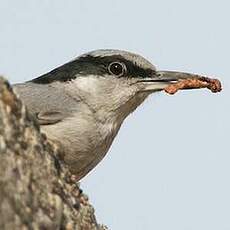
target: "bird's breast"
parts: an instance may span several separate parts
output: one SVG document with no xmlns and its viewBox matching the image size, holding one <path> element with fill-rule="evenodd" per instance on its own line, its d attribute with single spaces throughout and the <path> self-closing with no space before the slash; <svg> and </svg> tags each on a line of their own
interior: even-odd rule
<svg viewBox="0 0 230 230">
<path fill-rule="evenodd" d="M 87 117 L 86 115 L 81 117 L 81 116 L 69 118 L 64 120 L 63 121 L 51 126 L 42 126 L 41 129 L 46 134 L 48 138 L 54 141 L 60 145 L 63 153 L 63 158 L 65 162 L 69 165 L 73 172 L 81 177 L 85 175 L 97 165 L 104 157 L 108 151 L 119 129 L 121 124 L 114 121 L 98 122 L 91 118 L 93 116 Z"/>
</svg>

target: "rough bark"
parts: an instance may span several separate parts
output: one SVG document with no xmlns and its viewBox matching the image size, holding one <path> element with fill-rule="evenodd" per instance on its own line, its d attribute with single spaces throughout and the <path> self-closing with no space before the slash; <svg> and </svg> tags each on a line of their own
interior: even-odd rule
<svg viewBox="0 0 230 230">
<path fill-rule="evenodd" d="M 55 157 L 58 150 L 49 143 L 44 135 L 40 133 L 39 128 L 32 116 L 28 113 L 25 107 L 13 92 L 9 84 L 0 76 L 0 229 L 59 229 L 98 230 L 107 229 L 106 227 L 97 224 L 93 208 L 90 204 L 86 195 L 82 193 L 78 185 L 71 182 L 69 170 Z"/>
</svg>

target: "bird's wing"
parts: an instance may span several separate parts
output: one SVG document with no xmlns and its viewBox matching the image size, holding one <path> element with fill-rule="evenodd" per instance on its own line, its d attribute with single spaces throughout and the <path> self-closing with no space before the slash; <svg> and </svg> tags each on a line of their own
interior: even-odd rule
<svg viewBox="0 0 230 230">
<path fill-rule="evenodd" d="M 13 88 L 19 96 L 20 98 L 26 106 L 29 112 L 35 116 L 40 125 L 46 125 L 53 124 L 59 122 L 68 117 L 71 116 L 72 112 L 77 108 L 77 101 L 70 97 L 61 89 L 54 88 L 49 85 L 35 84 L 36 83 L 26 82 L 28 83 L 18 84 L 14 85 Z"/>
<path fill-rule="evenodd" d="M 65 118 L 65 115 L 59 111 L 42 111 L 36 114 L 36 118 L 38 121 L 40 125 L 45 125 L 54 124 L 61 121 Z"/>
</svg>

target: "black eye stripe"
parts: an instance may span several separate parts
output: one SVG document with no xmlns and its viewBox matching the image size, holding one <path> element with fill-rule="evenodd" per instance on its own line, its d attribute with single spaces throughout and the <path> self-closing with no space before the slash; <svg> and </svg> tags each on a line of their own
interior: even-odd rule
<svg viewBox="0 0 230 230">
<path fill-rule="evenodd" d="M 102 76 L 108 74 L 112 74 L 108 70 L 109 65 L 114 62 L 122 63 L 125 65 L 126 69 L 125 73 L 121 77 L 145 78 L 153 75 L 155 71 L 152 69 L 145 69 L 138 66 L 132 62 L 126 59 L 122 55 L 117 55 L 101 57 L 100 56 L 96 57 L 88 55 L 86 56 L 82 56 L 77 59 L 63 65 L 51 71 L 50 72 L 32 80 L 32 82 L 40 84 L 46 84 L 51 83 L 57 81 L 63 82 L 70 81 L 74 79 L 79 75 L 85 76 L 90 75 L 98 75 Z"/>
<path fill-rule="evenodd" d="M 156 71 L 152 69 L 148 68 L 145 69 L 140 67 L 132 62 L 124 58 L 123 56 L 119 55 L 112 55 L 114 56 L 99 57 L 87 56 L 83 57 L 84 60 L 90 62 L 97 64 L 102 63 L 106 66 L 108 66 L 113 62 L 117 62 L 124 63 L 127 69 L 127 73 L 124 76 L 144 78 L 153 76 L 154 75 Z"/>
</svg>

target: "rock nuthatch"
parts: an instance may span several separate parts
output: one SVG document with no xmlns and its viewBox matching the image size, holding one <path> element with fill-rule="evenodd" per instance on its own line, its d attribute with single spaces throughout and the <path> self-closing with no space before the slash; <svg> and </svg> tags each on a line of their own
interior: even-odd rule
<svg viewBox="0 0 230 230">
<path fill-rule="evenodd" d="M 107 152 L 119 130 L 124 119 L 131 113 L 152 93 L 162 90 L 171 83 L 193 76 L 194 75 L 185 73 L 166 71 L 157 71 L 154 65 L 139 55 L 124 51 L 118 50 L 96 50 L 80 56 L 74 60 L 57 68 L 52 71 L 30 81 L 23 83 L 14 85 L 13 87 L 29 110 L 29 112 L 35 115 L 41 127 L 41 131 L 45 133 L 48 139 L 60 145 L 63 150 L 63 159 L 77 177 L 78 180 L 82 178 L 100 162 Z"/>
</svg>

